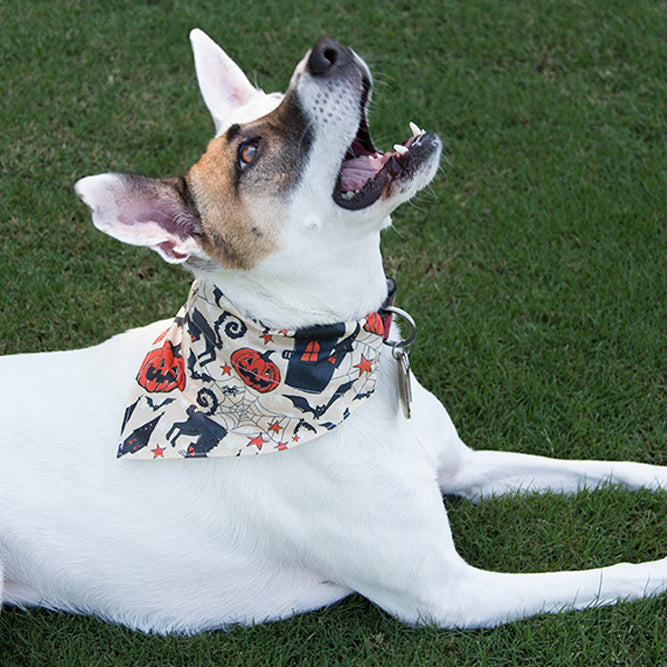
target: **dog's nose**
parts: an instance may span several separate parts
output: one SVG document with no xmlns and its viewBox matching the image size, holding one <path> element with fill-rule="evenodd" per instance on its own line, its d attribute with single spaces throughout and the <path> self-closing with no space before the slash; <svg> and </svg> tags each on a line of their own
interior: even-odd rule
<svg viewBox="0 0 667 667">
<path fill-rule="evenodd" d="M 346 66 L 354 59 L 351 50 L 341 45 L 334 39 L 330 37 L 322 37 L 313 47 L 311 53 L 308 59 L 307 66 L 312 76 L 323 76 L 334 72 Z"/>
</svg>

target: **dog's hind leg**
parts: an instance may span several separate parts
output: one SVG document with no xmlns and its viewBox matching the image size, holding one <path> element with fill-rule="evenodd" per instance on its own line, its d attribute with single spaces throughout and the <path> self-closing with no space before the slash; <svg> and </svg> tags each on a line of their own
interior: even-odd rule
<svg viewBox="0 0 667 667">
<path fill-rule="evenodd" d="M 444 466 L 440 469 L 439 480 L 443 493 L 463 496 L 473 500 L 515 492 L 536 492 L 551 491 L 567 493 L 574 493 L 581 489 L 594 489 L 605 483 L 616 484 L 632 490 L 642 488 L 667 490 L 667 467 L 632 462 L 577 460 L 563 460 L 511 452 L 491 451 L 475 451 L 466 447 L 459 452 L 456 468 Z"/>
</svg>

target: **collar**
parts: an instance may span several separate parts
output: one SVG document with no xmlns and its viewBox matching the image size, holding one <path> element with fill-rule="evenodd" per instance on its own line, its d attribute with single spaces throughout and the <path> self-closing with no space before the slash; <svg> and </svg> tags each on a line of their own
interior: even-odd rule
<svg viewBox="0 0 667 667">
<path fill-rule="evenodd" d="M 378 312 L 382 320 L 384 333 L 383 334 L 383 340 L 387 342 L 390 332 L 393 315 L 393 310 L 396 288 L 396 284 L 394 280 L 390 278 L 386 279 L 387 287 L 387 296 Z"/>
<path fill-rule="evenodd" d="M 268 328 L 259 321 L 243 317 L 217 286 L 197 281 L 193 283 L 187 300 L 167 330 L 156 339 L 141 365 L 123 419 L 117 456 L 138 459 L 181 458 L 254 455 L 281 452 L 309 441 L 341 424 L 374 392 L 380 355 L 390 327 L 395 283 L 389 280 L 387 298 L 380 309 L 357 321 L 320 325 L 292 330 Z"/>
</svg>

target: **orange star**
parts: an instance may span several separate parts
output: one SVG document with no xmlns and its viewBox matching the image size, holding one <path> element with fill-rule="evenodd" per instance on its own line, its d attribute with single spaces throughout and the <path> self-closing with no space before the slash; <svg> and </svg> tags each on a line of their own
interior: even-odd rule
<svg viewBox="0 0 667 667">
<path fill-rule="evenodd" d="M 287 443 L 285 442 L 279 442 L 277 446 L 274 448 L 277 449 L 278 451 L 282 451 L 286 449 L 287 449 Z"/>
<path fill-rule="evenodd" d="M 231 375 L 231 367 L 228 365 L 226 364 L 221 366 L 222 372 L 224 376 L 224 374 Z"/>
<path fill-rule="evenodd" d="M 261 450 L 264 443 L 268 442 L 268 440 L 265 440 L 260 433 L 259 435 L 254 438 L 250 438 L 250 442 L 246 444 L 248 445 L 246 446 L 250 446 L 255 445 L 259 451 L 260 450 Z"/>
<path fill-rule="evenodd" d="M 277 421 L 271 423 L 268 428 L 269 431 L 274 431 L 272 432 L 277 433 L 280 431 L 280 427 Z"/>
<path fill-rule="evenodd" d="M 265 334 L 260 335 L 260 339 L 261 337 L 264 341 L 264 343 L 265 345 L 269 343 L 269 342 L 273 342 L 272 335 L 267 333 L 263 333 Z"/>
<path fill-rule="evenodd" d="M 371 369 L 371 360 L 367 359 L 362 355 L 360 363 L 353 366 L 360 369 L 360 377 L 365 371 L 370 373 Z"/>
<path fill-rule="evenodd" d="M 165 450 L 165 448 L 158 445 L 156 448 L 151 450 L 154 454 L 154 458 L 161 457 L 163 457 L 163 453 Z"/>
</svg>

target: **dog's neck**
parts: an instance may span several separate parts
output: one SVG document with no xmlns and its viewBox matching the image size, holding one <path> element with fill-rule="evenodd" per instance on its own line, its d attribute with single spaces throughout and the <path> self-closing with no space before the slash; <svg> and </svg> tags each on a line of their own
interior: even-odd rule
<svg viewBox="0 0 667 667">
<path fill-rule="evenodd" d="M 359 245 L 336 256 L 335 266 L 316 257 L 304 257 L 299 262 L 299 266 L 286 266 L 279 257 L 267 259 L 259 270 L 245 271 L 219 269 L 215 271 L 197 274 L 198 279 L 219 286 L 244 315 L 260 321 L 271 327 L 284 328 L 298 328 L 335 322 L 356 320 L 380 308 L 387 295 L 386 280 L 378 243 Z"/>
</svg>

